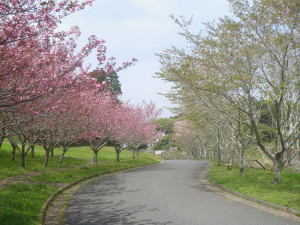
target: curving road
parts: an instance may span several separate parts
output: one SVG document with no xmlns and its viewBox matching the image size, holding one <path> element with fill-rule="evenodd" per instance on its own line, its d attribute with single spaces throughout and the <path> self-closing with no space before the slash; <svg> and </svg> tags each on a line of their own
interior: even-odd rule
<svg viewBox="0 0 300 225">
<path fill-rule="evenodd" d="M 199 181 L 199 174 L 206 168 L 206 162 L 198 161 L 166 161 L 157 165 L 134 170 L 105 177 L 87 185 L 72 196 L 67 205 L 65 212 L 65 224 L 70 225 L 84 224 L 85 225 L 114 225 L 119 224 L 138 225 L 155 224 L 164 225 L 168 224 L 183 225 L 275 225 L 299 225 L 299 223 L 292 221 L 228 199 L 221 196 L 214 191 L 206 188 L 204 184 Z"/>
</svg>

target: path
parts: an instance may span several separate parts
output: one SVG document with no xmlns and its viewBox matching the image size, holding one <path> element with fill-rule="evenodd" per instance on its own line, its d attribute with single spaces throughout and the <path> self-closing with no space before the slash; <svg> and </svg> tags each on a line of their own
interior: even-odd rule
<svg viewBox="0 0 300 225">
<path fill-rule="evenodd" d="M 206 162 L 198 161 L 165 161 L 161 164 L 105 177 L 88 184 L 73 195 L 68 202 L 65 212 L 65 224 L 75 225 L 82 224 L 86 225 L 99 224 L 109 225 L 122 224 L 139 225 L 154 224 L 167 225 L 165 224 L 191 225 L 195 224 L 200 225 L 270 225 L 299 225 L 299 223 L 269 213 L 257 208 L 244 204 L 245 201 L 238 202 L 235 197 L 229 199 L 215 189 L 208 188 L 207 184 L 201 176 L 199 180 L 199 173 L 203 176 L 206 166 Z"/>
</svg>

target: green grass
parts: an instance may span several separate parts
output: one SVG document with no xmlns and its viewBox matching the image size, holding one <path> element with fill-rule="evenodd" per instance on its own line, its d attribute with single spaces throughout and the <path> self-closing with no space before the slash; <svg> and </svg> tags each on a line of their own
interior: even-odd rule
<svg viewBox="0 0 300 225">
<path fill-rule="evenodd" d="M 100 162 L 97 166 L 88 166 L 79 168 L 44 174 L 32 178 L 32 180 L 37 181 L 55 182 L 66 183 L 70 183 L 88 176 L 104 174 L 111 173 L 116 171 L 128 169 L 141 166 L 143 166 L 159 162 L 148 154 L 140 154 L 139 159 L 134 160 L 128 156 L 132 153 L 128 151 L 124 151 L 123 155 L 121 158 L 121 162 L 117 162 L 114 160 Z M 108 150 L 107 155 L 110 155 Z M 110 153 L 114 153 L 111 150 Z"/>
<path fill-rule="evenodd" d="M 36 184 L 32 185 L 17 183 L 3 189 L 0 189 L 0 225 L 31 225 L 40 223 L 39 218 L 39 214 L 43 204 L 50 197 L 52 193 L 58 189 L 57 187 L 53 187 L 45 185 Z"/>
<path fill-rule="evenodd" d="M 239 176 L 239 169 L 236 165 L 232 170 L 227 170 L 227 167 L 223 166 L 218 167 L 215 163 L 210 172 L 210 177 L 217 183 L 223 186 L 240 193 L 260 199 L 283 206 L 293 208 L 300 211 L 300 174 L 293 173 L 289 173 L 285 171 L 282 172 L 282 184 L 273 184 L 274 175 L 272 170 L 265 171 L 261 169 L 250 168 L 245 171 L 245 176 Z"/>
<path fill-rule="evenodd" d="M 10 225 L 12 224 L 16 225 L 20 224 L 24 225 L 31 224 L 40 224 L 39 215 L 43 205 L 47 200 L 58 188 L 53 186 L 36 184 L 28 185 L 29 184 L 16 183 L 0 190 L 0 224 Z M 159 162 L 159 159 L 151 157 L 151 154 L 144 153 L 140 153 L 138 159 L 132 159 L 132 152 L 125 150 L 120 154 L 120 158 L 121 162 L 116 162 L 116 155 L 113 147 L 104 147 L 98 154 L 98 166 L 91 166 L 87 165 L 80 168 L 70 168 L 56 172 L 52 172 L 35 177 L 31 180 L 39 181 L 69 183 L 93 175 L 111 173 L 117 171 L 155 163 Z M 70 167 L 75 165 L 88 163 L 87 159 L 93 159 L 93 152 L 87 147 L 73 147 L 69 149 L 65 156 L 62 166 L 58 164 L 58 157 L 62 150 L 59 148 L 55 148 L 55 156 L 49 159 L 49 164 L 47 168 L 43 168 L 44 150 L 37 145 L 35 153 L 35 158 L 32 159 L 29 153 L 26 157 L 26 169 L 20 168 L 20 163 L 18 153 L 14 162 L 11 159 L 11 148 L 8 142 L 4 142 L 0 152 L 0 179 L 34 171 L 40 171 L 64 167 Z"/>
<path fill-rule="evenodd" d="M 87 146 L 82 146 L 78 147 L 70 147 L 68 151 L 66 152 L 65 156 L 69 156 L 76 157 L 80 158 L 93 159 L 94 155 L 92 150 Z M 114 147 L 108 146 L 103 147 L 98 153 L 98 160 L 101 161 L 106 161 L 115 160 L 116 158 Z M 125 159 L 132 158 L 132 152 L 123 150 L 120 155 L 122 161 L 122 159 Z M 62 150 L 61 148 L 55 148 L 55 153 L 57 154 L 61 154 Z"/>
<path fill-rule="evenodd" d="M 15 160 L 11 160 L 11 155 L 12 151 L 11 147 L 8 143 L 4 142 L 0 150 L 0 180 L 5 178 L 19 175 L 34 171 L 42 171 L 46 170 L 59 168 L 70 167 L 76 165 L 87 164 L 88 162 L 87 160 L 71 157 L 65 157 L 61 166 L 58 162 L 59 156 L 57 153 L 60 151 L 55 151 L 55 157 L 49 157 L 49 162 L 47 167 L 43 167 L 44 155 L 44 150 L 41 150 L 41 147 L 37 147 L 34 158 L 31 158 L 30 151 L 25 158 L 25 169 L 20 167 L 20 158 L 18 153 L 16 150 Z"/>
</svg>

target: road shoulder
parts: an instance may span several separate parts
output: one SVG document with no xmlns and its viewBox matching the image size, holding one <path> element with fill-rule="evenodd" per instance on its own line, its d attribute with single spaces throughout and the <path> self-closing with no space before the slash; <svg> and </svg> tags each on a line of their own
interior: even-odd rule
<svg viewBox="0 0 300 225">
<path fill-rule="evenodd" d="M 199 175 L 199 177 L 200 183 L 204 185 L 207 189 L 232 201 L 238 202 L 245 205 L 253 207 L 262 211 L 264 211 L 272 214 L 278 216 L 300 223 L 300 217 L 299 217 L 294 214 L 300 214 L 300 212 L 296 210 L 285 207 L 268 202 L 236 192 L 223 186 L 218 184 L 211 179 L 209 175 L 210 167 L 211 169 L 212 163 L 208 161 L 206 169 Z"/>
</svg>

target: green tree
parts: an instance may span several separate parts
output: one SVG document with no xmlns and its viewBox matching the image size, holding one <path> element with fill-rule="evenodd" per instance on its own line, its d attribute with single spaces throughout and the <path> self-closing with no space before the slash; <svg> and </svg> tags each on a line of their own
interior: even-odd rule
<svg viewBox="0 0 300 225">
<path fill-rule="evenodd" d="M 110 91 L 113 95 L 117 96 L 122 94 L 121 85 L 118 74 L 114 71 L 108 76 L 106 72 L 103 70 L 93 70 L 95 71 L 91 72 L 91 77 L 95 78 L 97 79 L 97 83 L 101 84 L 105 81 L 105 85 L 104 89 Z"/>
<path fill-rule="evenodd" d="M 156 119 L 154 122 L 159 125 L 158 130 L 161 131 L 165 132 L 165 134 L 172 134 L 174 131 L 174 125 L 175 119 L 173 118 L 158 118 L 160 119 Z"/>
<path fill-rule="evenodd" d="M 190 45 L 188 50 L 173 48 L 166 50 L 159 55 L 161 64 L 161 72 L 157 74 L 165 80 L 173 83 L 173 90 L 167 96 L 179 105 L 179 110 L 184 113 L 191 110 L 190 115 L 204 114 L 196 108 L 201 110 L 205 107 L 213 112 L 217 112 L 236 122 L 240 122 L 251 130 L 256 144 L 273 162 L 274 176 L 274 183 L 281 183 L 281 171 L 284 164 L 284 155 L 299 140 L 300 130 L 299 103 L 300 95 L 299 88 L 300 24 L 300 2 L 295 0 L 261 0 L 249 2 L 242 0 L 230 0 L 231 7 L 234 17 L 225 17 L 214 23 L 206 24 L 206 29 L 205 35 L 199 34 L 192 34 L 189 30 L 190 21 L 174 19 L 183 29 L 182 35 L 187 39 Z M 263 133 L 258 119 L 263 114 L 271 117 L 270 127 L 275 131 L 276 148 L 268 149 L 263 141 Z M 262 107 L 258 107 L 256 99 L 262 99 L 267 106 L 264 113 L 261 112 Z"/>
</svg>

